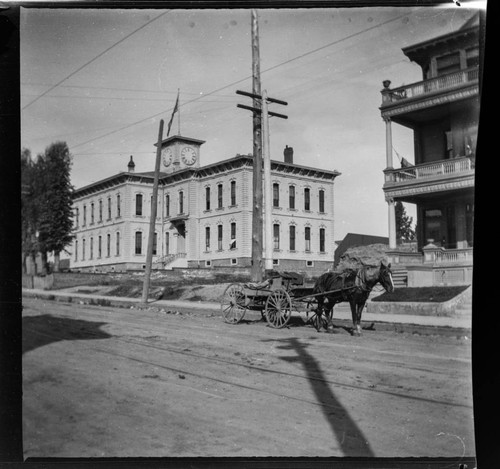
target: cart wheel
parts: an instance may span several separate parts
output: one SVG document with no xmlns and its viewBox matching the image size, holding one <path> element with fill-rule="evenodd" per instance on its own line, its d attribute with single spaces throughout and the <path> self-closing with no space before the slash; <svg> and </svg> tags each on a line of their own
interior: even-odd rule
<svg viewBox="0 0 500 469">
<path fill-rule="evenodd" d="M 226 288 L 221 301 L 221 309 L 224 321 L 227 323 L 234 324 L 238 323 L 243 319 L 246 309 L 246 298 L 243 285 L 238 284 L 231 284 Z"/>
<path fill-rule="evenodd" d="M 290 297 L 287 291 L 281 288 L 279 288 L 271 293 L 267 298 L 265 310 L 266 312 L 266 319 L 269 325 L 275 328 L 282 328 L 287 324 L 291 316 L 291 307 L 292 305 Z"/>
</svg>

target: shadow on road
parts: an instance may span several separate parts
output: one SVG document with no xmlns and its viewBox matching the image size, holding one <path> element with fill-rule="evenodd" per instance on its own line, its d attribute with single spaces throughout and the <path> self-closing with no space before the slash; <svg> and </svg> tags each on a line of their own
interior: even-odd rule
<svg viewBox="0 0 500 469">
<path fill-rule="evenodd" d="M 56 342 L 66 340 L 80 340 L 103 339 L 113 337 L 100 329 L 106 322 L 94 322 L 75 319 L 57 317 L 47 314 L 38 316 L 31 316 L 23 317 L 22 322 L 22 354 L 28 352 L 40 347 Z"/>
<path fill-rule="evenodd" d="M 328 384 L 319 364 L 313 356 L 306 351 L 307 345 L 302 343 L 297 338 L 289 338 L 276 341 L 283 343 L 276 348 L 283 350 L 292 350 L 296 352 L 296 356 L 283 356 L 278 358 L 288 362 L 300 362 L 307 374 L 312 389 L 315 394 L 317 401 L 322 407 L 323 412 L 345 456 L 366 457 L 373 457 L 374 454 L 366 438 L 361 430 L 352 419 L 348 412 L 339 401 Z"/>
</svg>

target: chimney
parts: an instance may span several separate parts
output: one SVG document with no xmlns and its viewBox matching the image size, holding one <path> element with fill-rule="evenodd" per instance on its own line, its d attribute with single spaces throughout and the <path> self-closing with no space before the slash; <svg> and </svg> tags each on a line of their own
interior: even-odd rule
<svg viewBox="0 0 500 469">
<path fill-rule="evenodd" d="M 132 155 L 130 156 L 130 160 L 128 164 L 128 172 L 130 173 L 134 173 L 135 169 L 135 163 L 134 163 Z"/>
<path fill-rule="evenodd" d="M 288 147 L 288 145 L 287 144 L 284 150 L 284 159 L 285 163 L 288 163 L 293 164 L 293 149 L 292 147 Z"/>
</svg>

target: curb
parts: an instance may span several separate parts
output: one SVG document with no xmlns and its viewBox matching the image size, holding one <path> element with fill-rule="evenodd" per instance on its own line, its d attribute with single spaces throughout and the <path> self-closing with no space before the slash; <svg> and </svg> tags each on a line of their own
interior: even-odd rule
<svg viewBox="0 0 500 469">
<path fill-rule="evenodd" d="M 439 335 L 462 336 L 470 336 L 471 332 L 470 321 L 456 318 L 422 316 L 403 314 L 378 314 L 368 311 L 364 312 L 362 320 L 365 329 L 370 330 L 375 323 L 377 326 L 376 330 L 382 330 L 400 332 L 409 332 L 417 334 L 436 335 L 439 329 Z M 170 310 L 175 308 L 202 311 L 209 313 L 220 312 L 220 305 L 215 303 L 166 300 L 151 300 L 144 306 L 140 298 L 134 298 L 112 297 L 100 295 L 40 290 L 34 290 L 22 289 L 22 296 L 28 298 L 43 299 L 54 301 L 108 307 L 131 308 L 143 309 L 150 308 L 166 309 Z M 333 324 L 340 324 L 344 327 L 349 327 L 351 323 L 351 313 L 348 305 L 334 310 Z"/>
</svg>

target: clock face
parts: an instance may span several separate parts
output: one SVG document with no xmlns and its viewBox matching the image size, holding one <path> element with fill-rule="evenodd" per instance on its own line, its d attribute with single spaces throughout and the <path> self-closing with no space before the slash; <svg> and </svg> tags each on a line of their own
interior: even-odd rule
<svg viewBox="0 0 500 469">
<path fill-rule="evenodd" d="M 168 167 L 172 162 L 173 154 L 172 156 L 172 151 L 170 147 L 169 147 L 162 149 L 162 158 L 164 166 Z"/>
<path fill-rule="evenodd" d="M 181 154 L 181 158 L 183 162 L 187 165 L 193 165 L 196 161 L 196 151 L 191 147 L 186 147 L 182 149 Z"/>
</svg>

